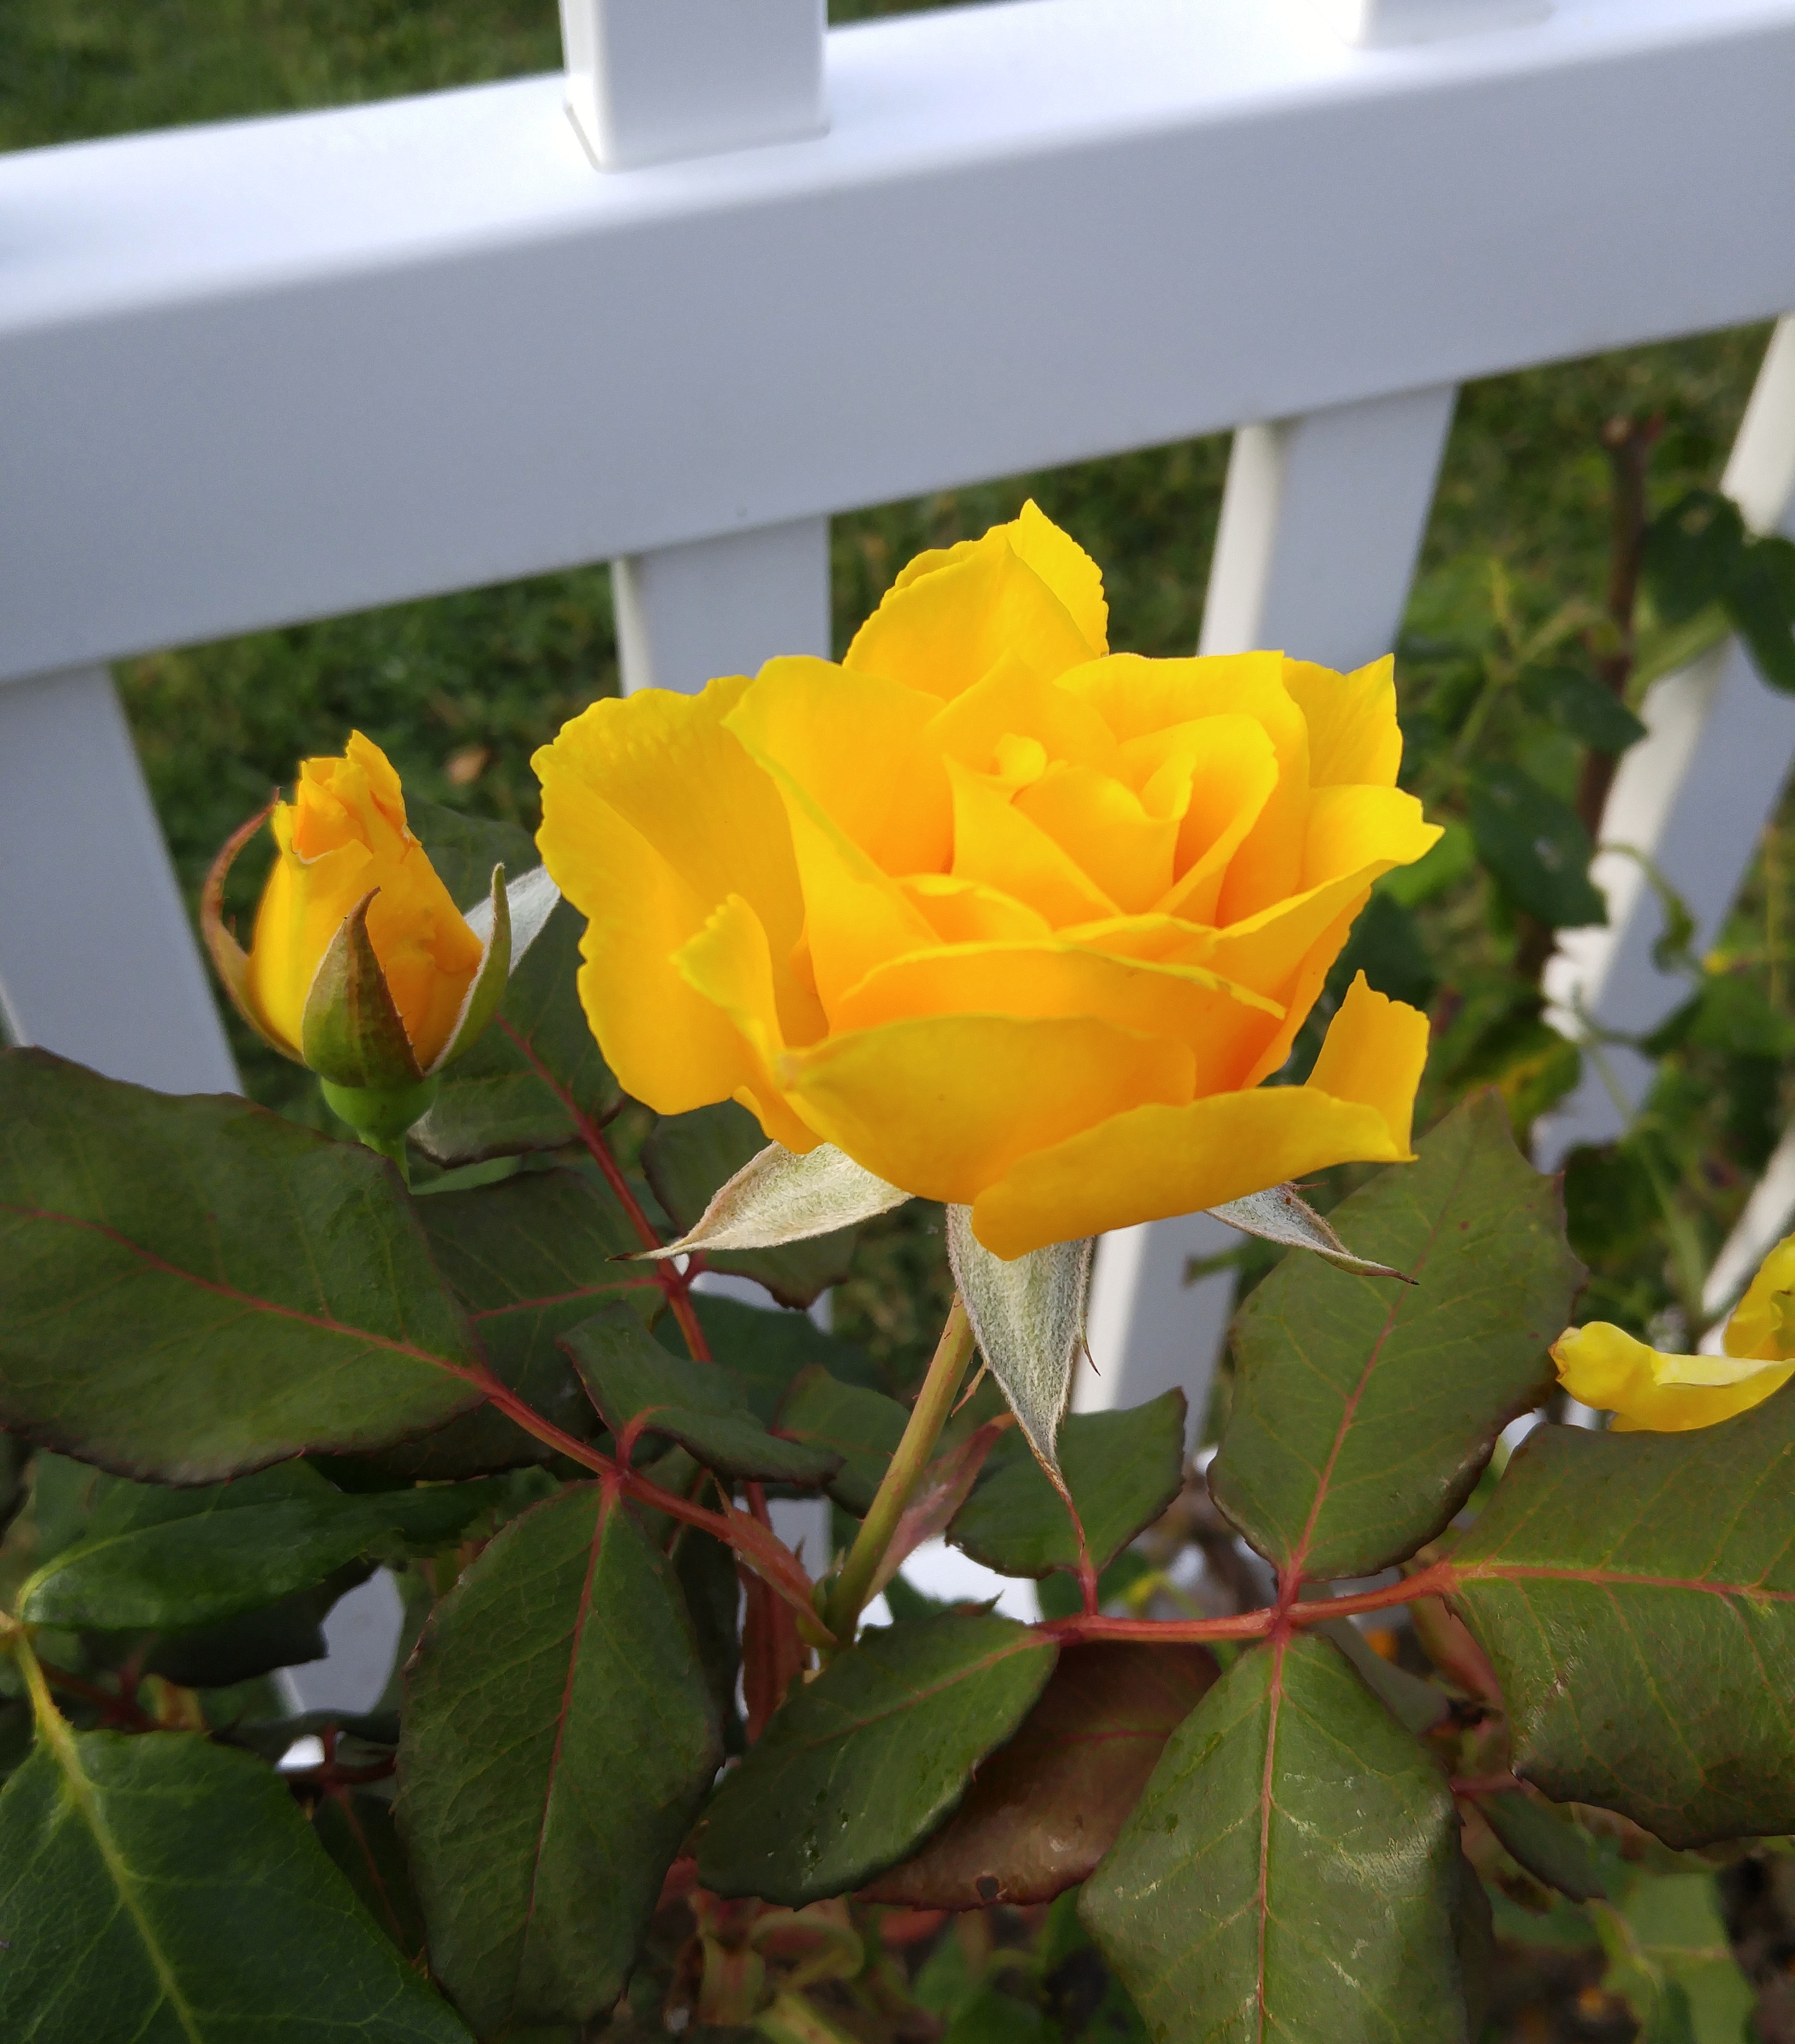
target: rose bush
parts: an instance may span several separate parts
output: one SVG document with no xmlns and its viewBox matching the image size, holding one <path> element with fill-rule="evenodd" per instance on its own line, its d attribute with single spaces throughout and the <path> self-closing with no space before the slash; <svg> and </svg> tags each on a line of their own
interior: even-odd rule
<svg viewBox="0 0 1795 2044">
<path fill-rule="evenodd" d="M 665 1113 L 735 1097 L 788 1150 L 831 1143 L 879 1178 L 915 1194 L 972 1207 L 977 1237 L 1000 1255 L 1225 1201 L 1340 1161 L 1404 1159 L 1428 1032 L 1424 1016 L 1356 982 L 1336 1016 L 1306 1085 L 1270 1087 L 1378 876 L 1425 854 L 1439 835 L 1395 781 L 1402 747 L 1389 659 L 1345 676 L 1272 652 L 1169 660 L 1109 652 L 1101 573 L 1032 503 L 1014 522 L 910 563 L 839 663 L 785 657 L 688 698 L 654 690 L 594 705 L 535 756 L 545 802 L 539 846 L 555 882 L 589 920 L 581 996 L 606 1058 L 628 1091 Z"/>
</svg>

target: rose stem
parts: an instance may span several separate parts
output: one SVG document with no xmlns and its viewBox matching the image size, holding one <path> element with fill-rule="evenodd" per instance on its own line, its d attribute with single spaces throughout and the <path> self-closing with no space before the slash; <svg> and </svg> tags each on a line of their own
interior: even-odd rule
<svg viewBox="0 0 1795 2044">
<path fill-rule="evenodd" d="M 873 1581 L 907 1504 L 933 1453 L 974 1351 L 974 1339 L 964 1305 L 957 1294 L 903 1434 L 825 1605 L 824 1620 L 828 1631 L 844 1645 L 850 1642 Z"/>
</svg>

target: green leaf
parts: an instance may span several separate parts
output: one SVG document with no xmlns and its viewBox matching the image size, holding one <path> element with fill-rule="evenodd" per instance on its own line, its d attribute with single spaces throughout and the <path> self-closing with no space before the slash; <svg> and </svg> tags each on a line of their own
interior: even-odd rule
<svg viewBox="0 0 1795 2044">
<path fill-rule="evenodd" d="M 437 1272 L 404 1188 L 389 1162 L 359 1144 L 336 1143 L 232 1097 L 173 1097 L 102 1077 L 37 1049 L 0 1051 L 0 1424 L 41 1444 L 132 1476 L 195 1484 L 259 1469 L 309 1449 L 374 1448 L 440 1424 L 475 1402 L 480 1347 L 459 1304 Z"/>
<path fill-rule="evenodd" d="M 1725 594 L 1726 608 L 1763 680 L 1783 693 L 1795 693 L 1795 543 L 1778 535 L 1755 541 L 1747 549 Z"/>
<path fill-rule="evenodd" d="M 1469 832 L 1462 823 L 1450 819 L 1444 822 L 1441 837 L 1421 859 L 1411 866 L 1394 869 L 1376 883 L 1375 893 L 1388 895 L 1402 908 L 1412 909 L 1456 886 L 1471 875 L 1475 866 L 1475 849 Z"/>
<path fill-rule="evenodd" d="M 692 1302 L 712 1354 L 745 1384 L 750 1405 L 765 1425 L 773 1425 L 785 1390 L 802 1370 L 819 1365 L 839 1381 L 876 1391 L 882 1383 L 876 1366 L 856 1346 L 821 1331 L 801 1312 L 768 1310 L 727 1297 L 693 1294 Z M 684 1354 L 683 1338 L 669 1315 L 657 1325 L 657 1338 L 670 1353 Z"/>
<path fill-rule="evenodd" d="M 1651 521 L 1643 539 L 1641 568 L 1659 614 L 1667 624 L 1675 624 L 1692 618 L 1713 601 L 1723 597 L 1734 578 L 1747 541 L 1743 520 L 1736 504 L 1716 490 L 1697 489 L 1687 491 L 1674 505 Z"/>
<path fill-rule="evenodd" d="M 599 1125 L 615 1112 L 623 1097 L 599 1051 L 576 991 L 582 919 L 565 901 L 556 907 L 510 977 L 497 1018 L 474 1046 L 445 1070 L 435 1104 L 412 1132 L 412 1142 L 437 1163 L 451 1167 L 503 1155 L 558 1148 L 581 1139 L 580 1120 Z M 528 834 L 512 826 L 464 816 L 416 799 L 408 805 L 410 821 L 455 901 L 466 909 L 486 894 L 495 863 L 520 875 L 540 862 Z"/>
<path fill-rule="evenodd" d="M 696 1228 L 717 1191 L 768 1150 L 766 1139 L 754 1115 L 732 1101 L 662 1119 L 642 1147 L 642 1166 L 654 1192 L 682 1236 Z M 748 1277 L 764 1285 L 784 1305 L 807 1308 L 821 1293 L 846 1277 L 856 1235 L 852 1226 L 781 1244 L 730 1251 L 706 1252 L 706 1266 Z M 890 1189 L 886 1207 L 907 1197 Z"/>
<path fill-rule="evenodd" d="M 1172 1389 L 1145 1405 L 1124 1410 L 1069 1416 L 1061 1427 L 1061 1467 L 1089 1543 L 1092 1565 L 1100 1570 L 1144 1528 L 1157 1520 L 1179 1493 L 1183 1480 L 1187 1408 L 1183 1391 Z M 1076 1569 L 1079 1559 L 1076 1535 L 1066 1506 L 1019 1435 L 1012 1431 L 992 1448 L 979 1483 L 951 1524 L 949 1538 L 976 1559 L 1005 1575 L 1040 1577 L 1057 1569 Z"/>
<path fill-rule="evenodd" d="M 819 1364 L 805 1366 L 791 1380 L 779 1404 L 776 1424 L 781 1433 L 840 1456 L 841 1466 L 825 1485 L 830 1496 L 857 1517 L 866 1512 L 908 1421 L 905 1407 L 882 1393 L 841 1382 Z"/>
<path fill-rule="evenodd" d="M 1795 1393 L 1786 1389 L 1756 1408 L 1716 1426 L 1682 1434 L 1596 1433 L 1557 1426 L 1537 1428 L 1510 1462 L 1494 1496 L 1452 1558 L 1455 1604 L 1494 1662 L 1509 1708 L 1516 1769 L 1555 1801 L 1593 1803 L 1621 1812 L 1674 1846 L 1795 1830 Z"/>
<path fill-rule="evenodd" d="M 1553 928 L 1605 924 L 1605 901 L 1587 876 L 1593 848 L 1586 830 L 1574 809 L 1513 763 L 1492 760 L 1479 766 L 1471 776 L 1467 816 L 1479 857 L 1517 905 Z"/>
<path fill-rule="evenodd" d="M 1565 1245 L 1555 1184 L 1534 1172 L 1516 1149 L 1500 1097 L 1486 1093 L 1463 1104 L 1418 1145 L 1419 1162 L 1385 1170 L 1330 1216 L 1353 1248 L 1412 1274 L 1413 1285 L 1354 1275 L 1310 1257 L 1289 1257 L 1250 1298 L 1235 1323 L 1237 1373 L 1231 1416 L 1210 1477 L 1212 1495 L 1248 1539 L 1281 1570 L 1312 1578 L 1364 1576 L 1406 1557 L 1440 1531 L 1468 1496 L 1502 1427 L 1542 1397 L 1550 1381 L 1545 1349 L 1563 1331 L 1582 1271 Z"/>
<path fill-rule="evenodd" d="M 1442 1770 L 1390 1717 L 1331 1643 L 1300 1635 L 1245 1654 L 1173 1735 L 1140 1803 L 1084 1891 L 1080 1911 L 1158 2040 L 1279 2038 L 1287 2044 L 1465 2044 L 1467 2018 L 1456 1939 L 1460 1858 L 1452 1801 Z"/>
<path fill-rule="evenodd" d="M 1584 746 L 1597 751 L 1617 756 L 1646 735 L 1646 727 L 1613 691 L 1583 670 L 1567 665 L 1526 670 L 1519 680 L 1520 694 L 1529 709 L 1544 716 Z"/>
<path fill-rule="evenodd" d="M 903 1857 L 955 1807 L 980 1761 L 1012 1734 L 1041 1692 L 1056 1660 L 1053 1642 L 1007 1619 L 956 1615 L 871 1631 L 813 1681 L 794 1687 L 756 1745 L 713 1797 L 696 1841 L 701 1882 L 723 1896 L 752 1895 L 795 1906 L 848 1892 Z"/>
<path fill-rule="evenodd" d="M 496 1497 L 496 1487 L 476 1484 L 348 1496 L 303 1464 L 290 1464 L 216 1486 L 182 1489 L 118 1484 L 103 1496 L 82 1538 L 50 1560 L 25 1584 L 18 1614 L 31 1623 L 79 1629 L 178 1631 L 209 1625 L 260 1608 L 320 1581 L 347 1562 L 378 1550 L 393 1554 L 412 1543 L 432 1553 L 451 1543 Z"/>
<path fill-rule="evenodd" d="M 1386 996 L 1425 1011 L 1439 981 L 1428 955 L 1418 922 L 1410 909 L 1387 889 L 1375 892 L 1354 923 L 1348 943 L 1328 975 L 1327 989 L 1337 1005 L 1358 972 L 1364 970 L 1371 987 Z"/>
<path fill-rule="evenodd" d="M 1218 1678 L 1216 1662 L 1206 1647 L 1142 1642 L 1068 1646 L 1033 1710 L 1010 1742 L 985 1761 L 959 1808 L 918 1852 L 863 1891 L 865 1900 L 954 1910 L 1045 1902 L 1087 1878 L 1118 1835 L 1152 1773 L 1167 1741 Z"/>
<path fill-rule="evenodd" d="M 673 1439 L 714 1471 L 731 1477 L 819 1485 L 839 1466 L 840 1458 L 833 1450 L 780 1439 L 769 1433 L 753 1412 L 742 1386 L 723 1365 L 674 1356 L 649 1335 L 626 1308 L 614 1306 L 579 1324 L 562 1342 L 592 1399 L 619 1443 L 646 1432 Z"/>
<path fill-rule="evenodd" d="M 1640 2023 L 1640 2044 L 1742 2044 L 1755 2034 L 1751 2020 L 1759 1998 L 1734 1958 L 1712 1873 L 1693 1872 L 1637 1880 L 1617 1910 L 1598 1919 L 1611 1962 L 1602 1984 L 1626 2001 Z"/>
<path fill-rule="evenodd" d="M 1544 1884 L 1578 1901 L 1616 1898 L 1623 1884 L 1619 1870 L 1595 1839 L 1567 1814 L 1559 1812 L 1543 1800 L 1515 1789 L 1479 1796 L 1476 1807 L 1498 1838 L 1517 1862 Z"/>
<path fill-rule="evenodd" d="M 39 1746 L 0 1795 L 0 2035 L 47 2044 L 128 2038 L 158 2044 L 321 2044 L 328 2039 L 380 2040 L 380 2044 L 469 2044 L 464 2027 L 378 1931 L 311 1833 L 281 1779 L 256 1759 L 188 1734 L 73 1733 L 63 1726 Z"/>
<path fill-rule="evenodd" d="M 945 1216 L 950 1268 L 985 1364 L 1002 1389 L 1030 1447 L 1045 1469 L 1059 1476 L 1057 1440 L 1070 1393 L 1072 1372 L 1082 1341 L 1094 1242 L 1091 1239 L 1057 1243 L 1013 1259 L 1001 1258 L 986 1248 L 972 1232 L 970 1207 L 949 1205 Z"/>
<path fill-rule="evenodd" d="M 684 1524 L 678 1528 L 671 1558 L 697 1642 L 700 1657 L 719 1723 L 723 1725 L 726 1746 L 734 1738 L 731 1751 L 740 1751 L 741 1725 L 735 1701 L 741 1666 L 740 1627 L 742 1584 L 733 1551 L 728 1546 L 696 1527 Z"/>
<path fill-rule="evenodd" d="M 311 1814 L 313 1834 L 354 1890 L 369 1916 L 408 1962 L 420 1966 L 425 1958 L 426 1936 L 422 1914 L 412 1886 L 408 1869 L 388 1801 L 373 1793 L 355 1789 L 322 1796 Z"/>
<path fill-rule="evenodd" d="M 560 1335 L 611 1300 L 622 1300 L 646 1319 L 660 1311 L 662 1294 L 628 1264 L 615 1260 L 639 1247 L 634 1230 L 608 1189 L 582 1172 L 558 1169 L 520 1173 L 494 1185 L 423 1197 L 416 1205 L 437 1264 L 467 1308 L 497 1375 L 543 1416 L 575 1439 L 592 1439 L 599 1430 L 595 1414 L 558 1343 Z M 383 1468 L 429 1481 L 459 1477 L 547 1461 L 554 1452 L 491 1406 L 484 1406 L 430 1435 L 382 1455 Z"/>
<path fill-rule="evenodd" d="M 367 1562 L 352 1562 L 336 1570 L 322 1581 L 244 1616 L 193 1630 L 161 1635 L 153 1641 L 144 1663 L 145 1670 L 189 1689 L 216 1689 L 247 1681 L 278 1669 L 324 1658 L 329 1650 L 321 1626 L 338 1600 L 374 1573 Z"/>
<path fill-rule="evenodd" d="M 429 1931 L 432 1968 L 481 2036 L 511 2024 L 588 2022 L 610 2008 L 626 1981 L 670 1862 L 721 1760 L 715 1715 L 689 1620 L 669 1567 L 622 1504 L 604 1505 L 598 1485 L 566 1489 L 504 1528 L 434 1611 L 412 1663 L 400 1758 L 399 1823 Z"/>
</svg>

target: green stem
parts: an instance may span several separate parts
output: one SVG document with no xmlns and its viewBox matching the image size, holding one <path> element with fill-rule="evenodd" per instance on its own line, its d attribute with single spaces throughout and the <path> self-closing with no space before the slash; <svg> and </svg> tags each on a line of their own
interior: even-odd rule
<svg viewBox="0 0 1795 2044">
<path fill-rule="evenodd" d="M 975 1342 L 963 1303 L 957 1295 L 903 1434 L 825 1606 L 824 1621 L 829 1631 L 843 1646 L 850 1642 L 873 1582 L 904 1511 L 933 1454 L 945 1423 L 950 1414 L 974 1350 Z"/>
</svg>

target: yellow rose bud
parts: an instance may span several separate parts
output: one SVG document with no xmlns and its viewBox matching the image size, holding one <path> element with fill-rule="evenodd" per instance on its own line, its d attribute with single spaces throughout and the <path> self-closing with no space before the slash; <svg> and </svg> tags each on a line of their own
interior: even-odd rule
<svg viewBox="0 0 1795 2044">
<path fill-rule="evenodd" d="M 366 936 L 418 1073 L 427 1073 L 450 1043 L 483 959 L 483 944 L 455 905 L 407 823 L 400 778 L 382 751 L 359 732 L 351 735 L 344 756 L 304 761 L 293 803 L 276 802 L 270 816 L 278 853 L 258 910 L 251 947 L 246 961 L 217 927 L 215 897 L 234 843 L 215 874 L 207 933 L 230 989 L 250 1019 L 276 1047 L 303 1063 L 306 1003 L 331 948 L 364 901 Z"/>
<path fill-rule="evenodd" d="M 827 1140 L 880 1178 L 914 1194 L 972 1206 L 979 1239 L 1000 1254 L 1226 1201 L 1344 1159 L 1402 1160 L 1428 1034 L 1425 1017 L 1355 983 L 1306 1087 L 1261 1088 L 1283 1062 L 1376 878 L 1425 854 L 1440 834 L 1394 783 L 1402 747 L 1388 659 L 1347 677 L 1271 653 L 1158 660 L 1110 653 L 1099 570 L 1031 503 L 1014 522 L 908 565 L 840 663 L 791 657 L 685 697 L 654 690 L 593 705 L 535 759 L 545 793 L 540 847 L 554 881 L 589 920 L 579 991 L 604 1055 L 631 1093 L 669 1113 L 733 1096 L 794 1151 Z"/>
<path fill-rule="evenodd" d="M 1561 1381 L 1571 1395 L 1591 1408 L 1613 1412 L 1615 1431 L 1683 1431 L 1707 1427 L 1755 1406 L 1781 1389 L 1795 1371 L 1795 1235 L 1771 1250 L 1724 1331 L 1722 1356 L 1676 1354 L 1656 1350 L 1609 1323 L 1598 1322 L 1567 1331 L 1551 1351 Z"/>
</svg>

